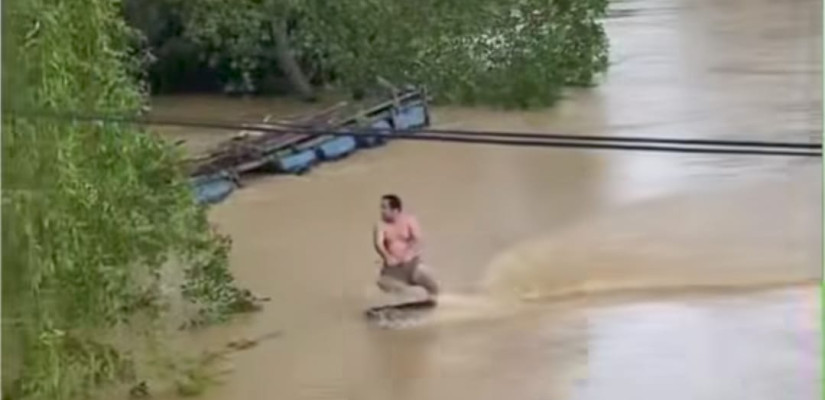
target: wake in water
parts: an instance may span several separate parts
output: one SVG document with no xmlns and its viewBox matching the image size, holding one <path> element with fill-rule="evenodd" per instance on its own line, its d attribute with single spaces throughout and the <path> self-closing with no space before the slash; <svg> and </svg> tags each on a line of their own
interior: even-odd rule
<svg viewBox="0 0 825 400">
<path fill-rule="evenodd" d="M 474 321 L 479 320 L 500 318 L 508 315 L 518 310 L 514 303 L 503 302 L 481 296 L 477 296 L 456 294 L 443 294 L 439 299 L 439 305 L 424 322 L 426 324 L 439 324 Z"/>
<path fill-rule="evenodd" d="M 816 212 L 819 201 L 818 187 L 810 185 L 811 179 L 789 179 L 710 194 L 689 194 L 676 198 L 662 199 L 583 222 L 567 230 L 523 244 L 494 258 L 483 281 L 486 290 L 496 298 L 533 301 L 594 294 L 623 292 L 652 293 L 758 288 L 793 284 L 818 283 L 821 278 L 821 234 L 817 223 L 822 219 Z"/>
<path fill-rule="evenodd" d="M 422 326 L 428 326 L 497 318 L 511 314 L 520 308 L 517 304 L 481 295 L 469 295 L 449 292 L 440 294 L 437 299 L 437 306 L 423 311 L 410 312 L 408 317 L 402 316 L 403 312 L 396 317 L 397 322 L 380 323 L 376 324 L 386 328 L 406 328 Z M 392 293 L 380 293 L 376 291 L 368 295 L 368 308 L 392 305 L 406 304 L 422 301 L 428 297 L 423 289 L 416 287 L 408 287 L 403 290 Z"/>
</svg>

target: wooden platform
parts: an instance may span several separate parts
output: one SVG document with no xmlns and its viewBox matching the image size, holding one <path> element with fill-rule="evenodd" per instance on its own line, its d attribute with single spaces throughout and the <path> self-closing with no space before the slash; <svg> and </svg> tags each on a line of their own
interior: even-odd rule
<svg viewBox="0 0 825 400">
<path fill-rule="evenodd" d="M 370 148 L 384 143 L 386 139 L 346 134 L 361 129 L 381 129 L 389 136 L 395 130 L 405 130 L 428 126 L 430 121 L 426 93 L 422 90 L 412 89 L 386 98 L 367 103 L 353 104 L 341 103 L 320 112 L 303 117 L 277 121 L 266 119 L 259 123 L 250 124 L 231 139 L 222 142 L 202 155 L 187 160 L 187 168 L 195 186 L 199 202 L 208 203 L 220 201 L 229 195 L 223 192 L 234 190 L 226 185 L 227 177 L 231 177 L 232 183 L 237 186 L 244 174 L 255 171 L 301 174 L 321 162 L 341 159 L 362 148 Z M 308 129 L 341 133 L 339 135 L 319 135 L 303 132 Z M 279 130 L 277 132 L 257 130 L 255 128 Z M 206 190 L 197 186 L 210 186 Z"/>
</svg>

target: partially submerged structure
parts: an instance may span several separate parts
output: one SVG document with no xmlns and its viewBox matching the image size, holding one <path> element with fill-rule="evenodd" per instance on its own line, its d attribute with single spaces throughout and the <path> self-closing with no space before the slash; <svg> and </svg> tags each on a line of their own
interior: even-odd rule
<svg viewBox="0 0 825 400">
<path fill-rule="evenodd" d="M 363 148 L 370 148 L 382 145 L 396 132 L 429 126 L 430 120 L 426 92 L 419 89 L 410 89 L 380 100 L 358 105 L 340 104 L 311 116 L 285 121 L 272 121 L 267 118 L 261 123 L 253 125 L 201 156 L 188 160 L 188 166 L 197 201 L 204 204 L 218 203 L 228 196 L 242 184 L 243 175 L 252 172 L 266 172 L 288 174 L 304 174 L 318 163 L 341 159 Z"/>
</svg>

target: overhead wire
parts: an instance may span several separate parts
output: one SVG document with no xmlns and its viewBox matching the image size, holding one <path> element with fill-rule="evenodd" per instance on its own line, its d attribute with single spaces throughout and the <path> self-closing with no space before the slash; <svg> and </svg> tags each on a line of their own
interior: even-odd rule
<svg viewBox="0 0 825 400">
<path fill-rule="evenodd" d="M 171 126 L 222 130 L 253 131 L 282 134 L 300 134 L 310 136 L 332 136 L 375 137 L 390 140 L 438 141 L 452 143 L 497 145 L 504 146 L 573 148 L 583 149 L 643 151 L 703 154 L 716 154 L 773 156 L 821 157 L 822 143 L 783 142 L 748 140 L 719 140 L 688 138 L 577 135 L 527 132 L 483 131 L 426 128 L 404 129 L 345 128 L 331 129 L 317 128 L 280 122 L 271 122 L 255 124 L 212 121 L 138 117 L 92 114 L 19 111 L 11 114 L 19 117 L 41 119 L 58 119 L 92 123 L 113 123 L 149 126 Z"/>
</svg>

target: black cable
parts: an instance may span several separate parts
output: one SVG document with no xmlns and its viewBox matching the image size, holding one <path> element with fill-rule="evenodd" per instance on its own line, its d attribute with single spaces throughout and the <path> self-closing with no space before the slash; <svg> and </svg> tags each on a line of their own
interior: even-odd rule
<svg viewBox="0 0 825 400">
<path fill-rule="evenodd" d="M 768 147 L 810 149 L 822 149 L 822 143 L 802 143 L 746 140 L 718 140 L 687 138 L 679 139 L 636 136 L 631 137 L 613 136 L 577 135 L 547 133 L 527 132 L 483 131 L 473 130 L 426 128 L 417 131 L 438 134 L 463 135 L 470 136 L 527 139 L 548 139 L 607 142 L 675 144 L 721 146 L 752 147 Z M 265 124 L 294 129 L 306 129 L 306 126 L 277 121 L 272 121 Z M 382 131 L 365 128 L 356 132 Z"/>
<path fill-rule="evenodd" d="M 741 140 L 678 139 L 647 137 L 619 137 L 584 135 L 570 135 L 546 133 L 531 133 L 515 132 L 511 133 L 487 131 L 470 131 L 450 129 L 426 129 L 427 132 L 439 134 L 470 134 L 480 136 L 490 136 L 511 137 L 525 139 L 553 139 L 604 142 L 647 143 L 696 145 L 720 146 L 753 147 L 795 148 L 800 149 L 822 149 L 822 143 L 802 143 L 763 141 Z"/>
<path fill-rule="evenodd" d="M 351 136 L 376 137 L 394 140 L 428 140 L 459 143 L 491 144 L 496 145 L 629 150 L 693 153 L 821 157 L 821 145 L 813 144 L 778 142 L 736 141 L 722 141 L 687 139 L 678 139 L 588 136 L 495 132 L 477 132 L 457 130 L 415 129 L 397 131 L 388 129 L 324 130 L 298 126 L 291 128 L 276 128 L 269 126 L 212 122 L 102 116 L 73 114 L 19 113 L 25 117 L 66 119 L 90 122 L 99 122 L 188 127 L 210 129 L 255 131 L 288 134 L 305 134 L 309 136 Z M 714 146 L 718 148 L 629 145 L 589 143 L 588 142 L 618 142 L 676 144 L 698 146 Z M 724 148 L 717 147 L 745 147 L 815 149 L 820 151 L 763 150 Z"/>
<path fill-rule="evenodd" d="M 588 149 L 623 150 L 648 151 L 705 154 L 725 154 L 748 155 L 780 156 L 821 157 L 821 152 L 809 151 L 763 150 L 724 148 L 690 147 L 658 146 L 634 145 L 622 145 L 591 143 L 578 143 L 571 141 L 555 141 L 551 140 L 540 141 L 472 138 L 429 135 L 425 134 L 403 135 L 393 135 L 389 139 L 416 140 L 430 140 L 446 142 L 478 144 L 487 144 L 508 146 L 577 148 Z"/>
</svg>

